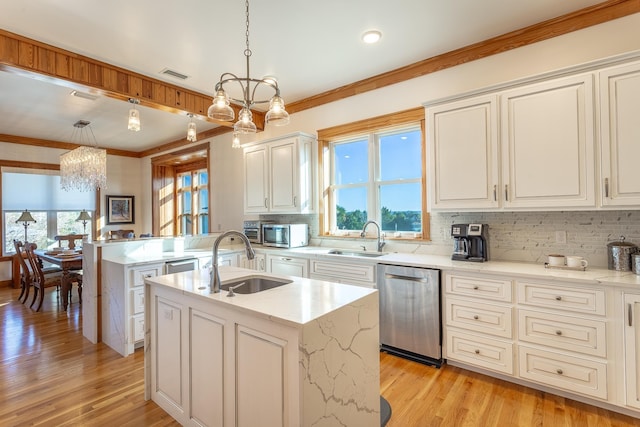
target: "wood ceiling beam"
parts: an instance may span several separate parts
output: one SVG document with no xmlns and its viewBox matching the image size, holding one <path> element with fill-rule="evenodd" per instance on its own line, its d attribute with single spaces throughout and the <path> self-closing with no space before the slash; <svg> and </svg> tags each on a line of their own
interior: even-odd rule
<svg viewBox="0 0 640 427">
<path fill-rule="evenodd" d="M 79 144 L 50 140 L 34 138 L 5 134 L 0 134 L 0 141 L 4 142 L 35 146 L 43 147 L 66 150 L 72 150 L 80 146 Z M 142 157 L 140 153 L 132 151 L 108 148 L 106 148 L 107 154 L 120 156 L 137 158 Z"/>
<path fill-rule="evenodd" d="M 132 98 L 138 100 L 140 105 L 173 113 L 186 115 L 190 113 L 202 120 L 208 121 L 227 127 L 233 127 L 232 123 L 210 119 L 206 114 L 213 96 L 200 93 L 174 85 L 84 56 L 0 29 L 0 70 L 22 75 L 75 89 L 105 96 L 128 102 Z M 264 129 L 264 112 L 252 111 L 255 124 L 260 131 Z M 232 104 L 237 116 L 241 107 Z"/>
<path fill-rule="evenodd" d="M 571 13 L 458 49 L 448 52 L 372 77 L 324 92 L 295 102 L 287 103 L 287 111 L 291 114 L 398 83 L 496 54 L 528 45 L 609 21 L 640 12 L 640 0 L 610 0 Z"/>
</svg>

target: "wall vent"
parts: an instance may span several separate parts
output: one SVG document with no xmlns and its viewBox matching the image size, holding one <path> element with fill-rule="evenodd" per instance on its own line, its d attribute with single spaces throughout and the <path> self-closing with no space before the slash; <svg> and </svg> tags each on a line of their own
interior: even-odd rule
<svg viewBox="0 0 640 427">
<path fill-rule="evenodd" d="M 183 80 L 185 80 L 189 78 L 189 76 L 168 68 L 164 68 L 160 73 L 164 75 L 166 75 Z"/>
</svg>

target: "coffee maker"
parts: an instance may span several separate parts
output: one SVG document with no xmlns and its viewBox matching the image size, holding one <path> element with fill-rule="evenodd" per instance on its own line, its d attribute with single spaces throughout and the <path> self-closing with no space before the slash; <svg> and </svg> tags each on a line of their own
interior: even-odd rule
<svg viewBox="0 0 640 427">
<path fill-rule="evenodd" d="M 488 260 L 488 225 L 484 224 L 453 224 L 451 230 L 451 235 L 454 239 L 454 248 L 452 256 L 452 260 L 458 260 L 476 262 L 483 262 Z"/>
</svg>

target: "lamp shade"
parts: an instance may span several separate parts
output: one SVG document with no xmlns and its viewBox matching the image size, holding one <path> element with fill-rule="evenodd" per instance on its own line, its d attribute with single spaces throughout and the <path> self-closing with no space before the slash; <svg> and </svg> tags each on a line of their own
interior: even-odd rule
<svg viewBox="0 0 640 427">
<path fill-rule="evenodd" d="M 91 220 L 91 216 L 90 215 L 86 210 L 82 210 L 79 215 L 76 221 L 89 221 Z"/>
<path fill-rule="evenodd" d="M 16 223 L 21 222 L 26 222 L 24 223 L 31 222 L 36 222 L 36 220 L 34 219 L 29 211 L 25 209 L 24 212 L 23 211 L 21 215 L 16 222 Z"/>
</svg>

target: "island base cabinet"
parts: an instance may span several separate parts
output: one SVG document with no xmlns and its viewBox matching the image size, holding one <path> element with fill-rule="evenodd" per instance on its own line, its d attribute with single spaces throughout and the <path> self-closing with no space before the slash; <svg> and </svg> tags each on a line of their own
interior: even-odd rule
<svg viewBox="0 0 640 427">
<path fill-rule="evenodd" d="M 155 319 L 157 333 L 155 337 L 155 359 L 156 367 L 153 378 L 153 396 L 166 404 L 162 405 L 175 419 L 184 413 L 183 391 L 183 379 L 181 367 L 182 344 L 182 307 L 174 302 L 158 298 L 156 302 Z"/>
</svg>

